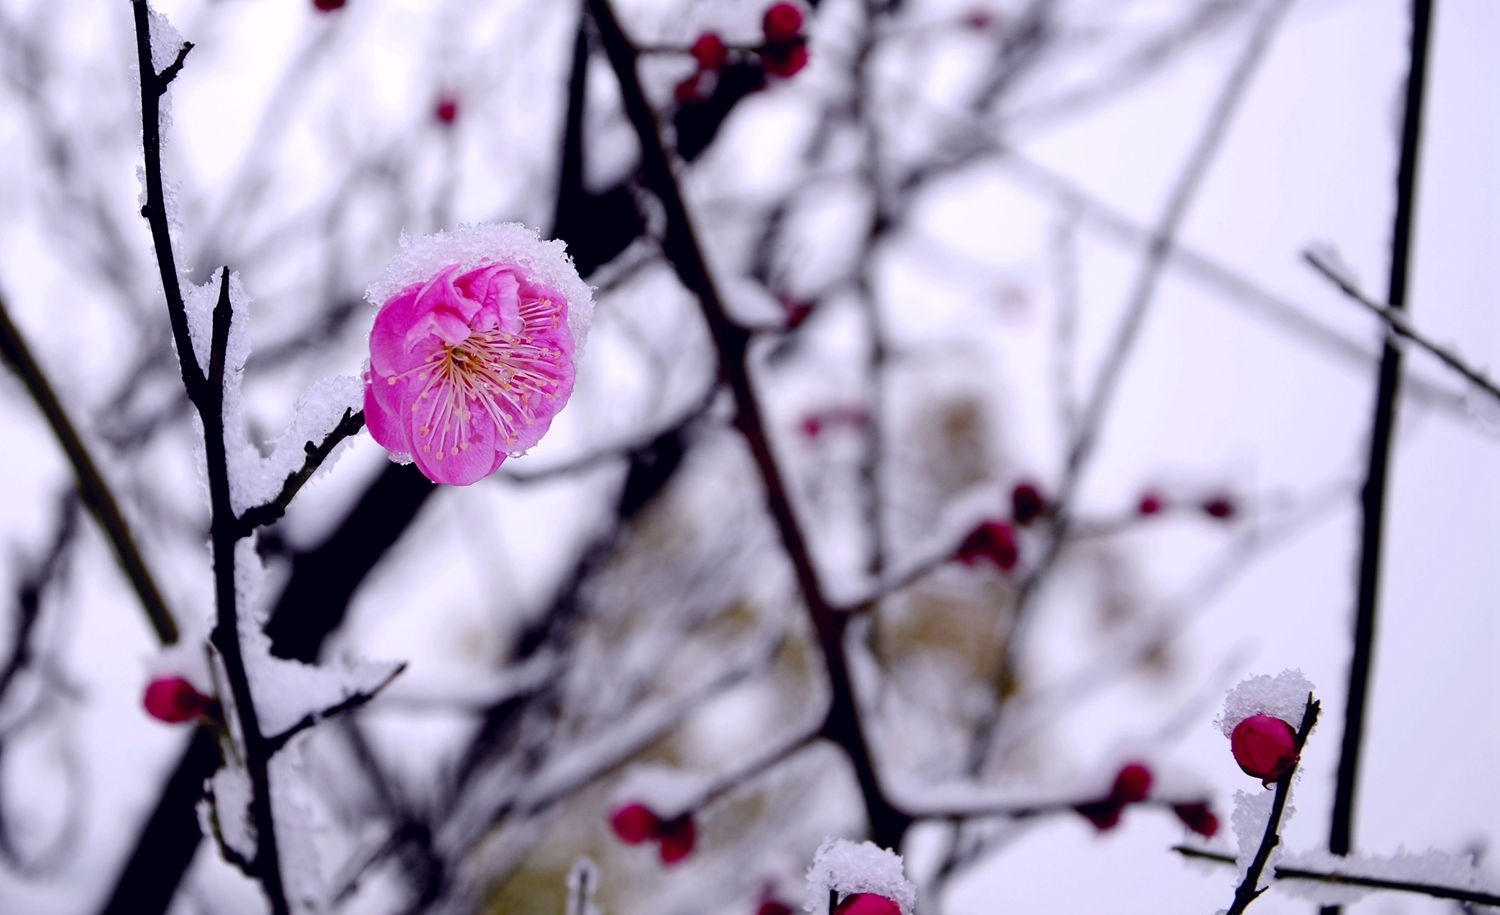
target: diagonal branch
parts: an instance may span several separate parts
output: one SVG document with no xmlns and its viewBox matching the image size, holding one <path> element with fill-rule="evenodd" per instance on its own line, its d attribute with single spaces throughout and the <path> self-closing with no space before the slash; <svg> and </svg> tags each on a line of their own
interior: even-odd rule
<svg viewBox="0 0 1500 915">
<path fill-rule="evenodd" d="M 72 466 L 81 496 L 108 539 L 115 556 L 137 596 L 159 641 L 166 645 L 177 641 L 178 631 L 173 617 L 123 516 L 111 489 L 54 391 L 46 374 L 34 357 L 0 296 L 0 356 L 24 382 L 31 397 L 43 414 Z"/>
<path fill-rule="evenodd" d="M 364 412 L 347 409 L 340 421 L 319 443 L 307 442 L 304 447 L 306 459 L 301 467 L 286 478 L 278 495 L 270 502 L 248 509 L 234 521 L 234 528 L 237 538 L 246 537 L 259 527 L 271 524 L 283 517 L 291 501 L 333 451 L 342 441 L 355 435 L 365 426 Z"/>
<path fill-rule="evenodd" d="M 1310 249 L 1304 252 L 1304 259 L 1316 270 L 1333 283 L 1351 300 L 1363 306 L 1384 321 L 1390 333 L 1409 341 L 1424 350 L 1493 398 L 1500 402 L 1500 388 L 1484 374 L 1473 368 L 1451 349 L 1436 343 L 1417 331 L 1403 312 L 1372 298 L 1360 289 L 1356 282 L 1324 255 Z"/>
</svg>

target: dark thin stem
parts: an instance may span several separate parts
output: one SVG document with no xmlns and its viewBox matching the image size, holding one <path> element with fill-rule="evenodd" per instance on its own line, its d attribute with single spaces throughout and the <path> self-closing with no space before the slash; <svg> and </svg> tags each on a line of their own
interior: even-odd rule
<svg viewBox="0 0 1500 915">
<path fill-rule="evenodd" d="M 256 852 L 248 873 L 259 880 L 271 904 L 273 915 L 286 915 L 290 911 L 282 878 L 269 785 L 269 765 L 272 747 L 262 733 L 248 677 L 240 636 L 235 567 L 239 525 L 232 508 L 223 415 L 223 388 L 228 338 L 233 315 L 229 292 L 229 270 L 222 270 L 219 300 L 214 308 L 209 366 L 206 384 L 196 401 L 203 423 L 211 512 L 211 527 L 217 619 L 210 640 L 220 656 L 240 730 L 246 770 L 251 783 L 250 817 L 255 827 Z"/>
<path fill-rule="evenodd" d="M 1279 865 L 1271 869 L 1275 880 L 1306 880 L 1324 883 L 1421 894 L 1434 898 L 1456 900 L 1464 903 L 1500 907 L 1500 895 L 1474 890 L 1438 884 L 1399 880 Z M 1185 857 L 1228 864 L 1232 864 L 1236 861 L 1232 856 L 1195 847 L 1179 845 L 1172 849 Z"/>
<path fill-rule="evenodd" d="M 752 455 L 764 487 L 767 504 L 791 564 L 825 662 L 831 697 L 821 734 L 845 751 L 861 789 L 873 841 L 885 847 L 898 846 L 912 820 L 892 806 L 880 785 L 855 698 L 843 638 L 848 619 L 836 614 L 825 596 L 802 529 L 770 445 L 762 411 L 748 372 L 750 333 L 729 318 L 702 253 L 653 112 L 637 73 L 637 51 L 623 32 L 608 0 L 588 0 L 588 7 L 621 90 L 623 104 L 641 147 L 643 179 L 666 211 L 662 248 L 682 284 L 696 297 L 718 350 L 721 372 L 733 395 L 737 424 Z"/>
<path fill-rule="evenodd" d="M 146 202 L 141 211 L 150 227 L 173 336 L 177 349 L 185 388 L 191 398 L 199 396 L 204 384 L 204 374 L 195 357 L 172 244 L 162 176 L 160 121 L 160 97 L 179 70 L 191 45 L 184 45 L 172 67 L 160 74 L 155 71 L 151 56 L 149 10 L 145 0 L 132 0 L 141 91 L 144 163 L 146 186 Z"/>
<path fill-rule="evenodd" d="M 271 502 L 248 509 L 235 521 L 235 533 L 238 538 L 246 537 L 258 527 L 272 524 L 283 516 L 291 501 L 332 452 L 336 446 L 346 439 L 355 435 L 364 427 L 364 412 L 347 409 L 339 422 L 324 438 L 321 443 L 307 442 L 304 447 L 306 459 L 301 467 L 286 478 L 279 493 Z"/>
<path fill-rule="evenodd" d="M 267 737 L 265 743 L 268 757 L 280 751 L 292 738 L 322 721 L 353 710 L 366 704 L 373 699 L 400 675 L 407 668 L 404 662 L 395 666 L 389 674 L 369 690 L 356 692 L 330 707 L 309 713 L 281 733 Z"/>
<path fill-rule="evenodd" d="M 1375 640 L 1386 489 L 1401 374 L 1401 351 L 1387 339 L 1381 359 L 1370 440 L 1368 464 L 1362 499 L 1362 533 L 1355 623 L 1342 740 L 1329 833 L 1329 851 L 1346 855 L 1352 848 L 1354 810 L 1367 699 Z M 1393 246 L 1387 302 L 1396 313 L 1405 310 L 1415 202 L 1418 151 L 1432 6 L 1430 0 L 1413 0 L 1411 54 L 1397 180 L 1397 196 L 1393 230 Z M 1323 907 L 1324 915 L 1336 914 L 1340 907 Z"/>
<path fill-rule="evenodd" d="M 1327 258 L 1315 251 L 1304 251 L 1304 259 L 1321 274 L 1332 282 L 1351 300 L 1358 303 L 1383 320 L 1391 333 L 1411 342 L 1435 357 L 1445 365 L 1496 400 L 1500 402 L 1500 386 L 1483 374 L 1469 365 L 1454 351 L 1432 341 L 1416 330 L 1403 313 L 1366 295 L 1355 283 Z"/>
<path fill-rule="evenodd" d="M 176 643 L 178 629 L 111 490 L 53 389 L 47 376 L 34 357 L 0 296 L 0 355 L 25 384 L 30 395 L 43 414 L 72 466 L 80 494 L 108 540 L 119 564 L 130 583 L 159 641 L 164 644 Z"/>
<path fill-rule="evenodd" d="M 1232 904 L 1227 911 L 1227 915 L 1242 915 L 1249 905 L 1264 892 L 1264 888 L 1258 888 L 1258 884 L 1272 853 L 1280 842 L 1279 828 L 1297 766 L 1295 762 L 1277 781 L 1271 810 L 1260 845 L 1235 893 Z M 1309 694 L 1302 719 L 1297 731 L 1294 743 L 1295 751 L 1300 754 L 1310 732 L 1317 720 L 1320 704 Z"/>
</svg>

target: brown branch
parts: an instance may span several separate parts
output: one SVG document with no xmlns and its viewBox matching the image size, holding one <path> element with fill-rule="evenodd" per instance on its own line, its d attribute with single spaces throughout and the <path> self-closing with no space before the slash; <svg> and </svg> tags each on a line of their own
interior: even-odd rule
<svg viewBox="0 0 1500 915">
<path fill-rule="evenodd" d="M 0 356 L 23 381 L 31 397 L 43 414 L 72 467 L 81 496 L 109 542 L 119 564 L 130 583 L 159 641 L 164 644 L 176 643 L 179 629 L 125 520 L 112 491 L 51 385 L 47 375 L 37 362 L 10 315 L 0 294 Z"/>
<path fill-rule="evenodd" d="M 730 320 L 705 260 L 663 142 L 654 112 L 646 97 L 637 72 L 638 53 L 622 29 L 608 0 L 588 0 L 588 7 L 609 61 L 619 83 L 624 107 L 641 147 L 643 179 L 666 211 L 662 248 L 682 284 L 695 296 L 719 352 L 720 370 L 732 393 L 736 411 L 735 420 L 752 455 L 764 487 L 767 504 L 791 564 L 825 662 L 832 698 L 820 733 L 845 751 L 860 785 L 873 840 L 884 846 L 896 846 L 912 821 L 890 804 L 880 783 L 855 698 L 843 638 L 848 618 L 836 614 L 826 597 L 788 491 L 771 448 L 759 401 L 749 375 L 749 331 Z"/>
</svg>

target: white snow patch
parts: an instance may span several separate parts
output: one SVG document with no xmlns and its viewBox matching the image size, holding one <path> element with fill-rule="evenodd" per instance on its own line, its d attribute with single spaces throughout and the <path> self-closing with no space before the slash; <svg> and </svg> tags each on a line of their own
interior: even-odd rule
<svg viewBox="0 0 1500 915">
<path fill-rule="evenodd" d="M 807 875 L 808 891 L 807 903 L 804 908 L 815 915 L 829 915 L 829 891 L 836 892 L 840 899 L 855 893 L 871 893 L 890 899 L 898 904 L 903 915 L 914 915 L 916 900 L 916 887 L 905 877 L 902 856 L 867 841 L 857 844 L 847 840 L 829 837 L 818 849 Z"/>
<path fill-rule="evenodd" d="M 1275 791 L 1263 790 L 1256 792 L 1236 791 L 1231 822 L 1238 846 L 1236 864 L 1241 875 L 1247 870 L 1259 848 L 1264 835 L 1274 801 Z M 1263 871 L 1258 885 L 1262 887 L 1268 885 L 1274 868 L 1284 853 L 1284 845 L 1279 842 L 1272 852 Z M 1283 809 L 1282 824 L 1288 821 L 1294 812 L 1293 806 L 1288 802 Z"/>
<path fill-rule="evenodd" d="M 256 851 L 256 834 L 250 814 L 252 787 L 248 772 L 234 762 L 229 762 L 212 776 L 208 786 L 212 799 L 212 813 L 216 815 L 219 836 L 230 849 L 248 859 L 252 859 Z M 207 834 L 212 834 L 212 821 L 208 820 L 210 802 L 206 799 L 199 805 L 200 821 Z"/>
<path fill-rule="evenodd" d="M 1288 854 L 1280 862 L 1282 867 L 1407 883 L 1428 884 L 1500 895 L 1500 885 L 1486 879 L 1470 856 L 1431 849 L 1421 852 L 1409 852 L 1403 849 L 1390 856 L 1359 854 L 1337 856 L 1325 851 L 1316 851 Z M 1372 888 L 1335 884 L 1311 879 L 1281 878 L 1277 885 L 1295 895 L 1323 904 L 1341 904 L 1355 901 L 1371 892 Z"/>
<path fill-rule="evenodd" d="M 1226 737 L 1230 736 L 1236 725 L 1247 718 L 1260 714 L 1266 714 L 1282 719 L 1296 728 L 1300 723 L 1309 697 L 1314 691 L 1313 684 L 1297 669 L 1283 671 L 1274 677 L 1259 675 L 1245 679 L 1227 694 L 1223 711 L 1215 723 Z"/>
</svg>

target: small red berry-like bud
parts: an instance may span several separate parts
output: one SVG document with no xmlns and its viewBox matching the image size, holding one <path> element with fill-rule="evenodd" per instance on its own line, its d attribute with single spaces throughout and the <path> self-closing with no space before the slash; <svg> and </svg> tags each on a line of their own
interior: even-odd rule
<svg viewBox="0 0 1500 915">
<path fill-rule="evenodd" d="M 341 8 L 345 5 L 345 0 L 313 0 L 313 4 L 316 9 L 322 12 L 329 12 L 337 10 Z"/>
<path fill-rule="evenodd" d="M 1016 485 L 1011 494 L 1013 518 L 1017 524 L 1024 526 L 1042 515 L 1047 507 L 1046 501 L 1037 486 L 1029 482 L 1023 482 Z"/>
<path fill-rule="evenodd" d="M 1190 830 L 1206 838 L 1211 838 L 1217 833 L 1219 826 L 1218 818 L 1205 803 L 1175 804 L 1172 809 L 1181 822 Z"/>
<path fill-rule="evenodd" d="M 143 700 L 144 708 L 149 715 L 163 722 L 174 724 L 192 721 L 207 713 L 212 704 L 211 700 L 203 695 L 186 679 L 179 677 L 159 677 L 148 683 Z"/>
<path fill-rule="evenodd" d="M 784 42 L 799 36 L 803 23 L 803 14 L 797 6 L 789 2 L 778 2 L 769 7 L 763 15 L 763 32 L 767 43 Z"/>
<path fill-rule="evenodd" d="M 757 915 L 792 915 L 793 910 L 786 904 L 776 901 L 766 901 L 761 904 L 757 911 Z"/>
<path fill-rule="evenodd" d="M 699 98 L 701 77 L 701 73 L 696 73 L 678 82 L 674 88 L 674 99 L 680 105 L 685 105 L 694 102 Z"/>
<path fill-rule="evenodd" d="M 765 71 L 772 75 L 785 78 L 790 77 L 801 71 L 807 65 L 809 57 L 805 43 L 798 38 L 788 41 L 768 43 L 763 49 L 761 55 Z"/>
<path fill-rule="evenodd" d="M 434 116 L 442 125 L 451 125 L 455 123 L 458 113 L 458 105 L 456 97 L 450 94 L 445 94 L 439 97 L 434 107 Z"/>
<path fill-rule="evenodd" d="M 1013 527 L 1008 523 L 994 520 L 984 522 L 967 536 L 957 551 L 957 558 L 966 565 L 973 566 L 982 561 L 991 562 L 1003 571 L 1008 572 L 1014 569 L 1019 559 L 1019 554 Z"/>
<path fill-rule="evenodd" d="M 823 431 L 824 423 L 823 418 L 818 414 L 814 413 L 806 416 L 801 420 L 799 428 L 803 437 L 809 440 L 813 440 L 819 437 Z"/>
<path fill-rule="evenodd" d="M 640 803 L 632 803 L 616 809 L 610 818 L 611 828 L 620 840 L 628 844 L 639 844 L 660 834 L 662 823 L 660 819 L 651 809 Z"/>
<path fill-rule="evenodd" d="M 808 303 L 795 300 L 783 299 L 781 303 L 785 316 L 785 327 L 790 330 L 798 327 L 805 322 L 812 312 L 812 307 Z"/>
<path fill-rule="evenodd" d="M 717 33 L 707 32 L 699 36 L 692 45 L 690 52 L 701 70 L 720 70 L 728 61 L 728 49 L 721 37 Z"/>
<path fill-rule="evenodd" d="M 1165 502 L 1162 496 L 1156 490 L 1148 490 L 1140 496 L 1137 508 L 1138 513 L 1142 516 L 1153 516 L 1159 514 L 1165 506 Z"/>
<path fill-rule="evenodd" d="M 1294 767 L 1298 759 L 1295 743 L 1295 730 L 1288 722 L 1267 714 L 1258 714 L 1245 719 L 1235 726 L 1230 736 L 1232 753 L 1236 762 L 1245 773 L 1260 779 L 1267 785 L 1277 780 Z"/>
<path fill-rule="evenodd" d="M 1229 497 L 1223 495 L 1207 499 L 1201 503 L 1201 508 L 1204 513 L 1213 518 L 1220 520 L 1231 520 L 1235 513 L 1235 505 Z"/>
<path fill-rule="evenodd" d="M 1110 794 L 1110 800 L 1125 804 L 1141 802 L 1148 796 L 1153 779 L 1150 769 L 1140 763 L 1130 763 L 1120 769 L 1113 784 Z"/>
<path fill-rule="evenodd" d="M 1125 805 L 1112 799 L 1098 801 L 1085 803 L 1074 806 L 1074 810 L 1087 819 L 1100 832 L 1108 831 L 1118 825 Z"/>
<path fill-rule="evenodd" d="M 900 907 L 894 900 L 872 893 L 854 893 L 842 900 L 834 910 L 833 915 L 902 915 Z"/>
<path fill-rule="evenodd" d="M 674 864 L 684 859 L 693 851 L 696 841 L 696 828 L 691 814 L 685 813 L 661 824 L 658 833 L 660 840 L 659 855 L 662 862 L 668 865 Z"/>
<path fill-rule="evenodd" d="M 967 13 L 963 20 L 969 28 L 976 31 L 985 31 L 994 25 L 994 16 L 988 10 L 977 9 Z"/>
</svg>

